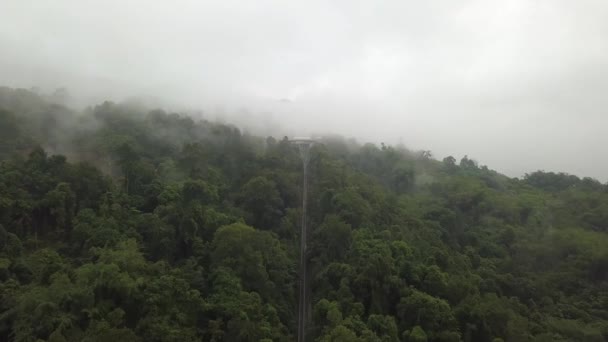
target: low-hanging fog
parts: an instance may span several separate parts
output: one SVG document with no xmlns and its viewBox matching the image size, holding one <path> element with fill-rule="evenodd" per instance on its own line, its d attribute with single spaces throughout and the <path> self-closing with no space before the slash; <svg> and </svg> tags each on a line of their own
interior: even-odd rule
<svg viewBox="0 0 608 342">
<path fill-rule="evenodd" d="M 62 1 L 4 0 L 0 2 L 0 85 L 29 88 L 35 86 L 47 91 L 66 86 L 74 102 L 80 106 L 108 99 L 119 100 L 129 96 L 143 96 L 186 109 L 201 108 L 209 117 L 246 122 L 256 129 L 282 134 L 336 133 L 364 141 L 402 143 L 413 149 L 431 150 L 436 157 L 468 155 L 491 168 L 515 177 L 538 169 L 560 171 L 608 180 L 608 159 L 604 158 L 608 137 L 604 132 L 608 123 L 608 2 L 600 0 L 422 1 L 295 1 L 273 0 L 251 1 Z"/>
</svg>

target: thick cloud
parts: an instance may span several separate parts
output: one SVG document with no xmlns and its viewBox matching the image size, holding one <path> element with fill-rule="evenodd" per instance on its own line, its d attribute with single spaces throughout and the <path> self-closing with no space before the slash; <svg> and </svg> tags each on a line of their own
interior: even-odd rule
<svg viewBox="0 0 608 342">
<path fill-rule="evenodd" d="M 539 169 L 563 171 L 608 180 L 608 160 L 603 157 L 608 135 L 602 134 L 608 123 L 608 3 L 602 0 L 420 1 L 293 1 L 273 0 L 251 1 L 62 1 L 5 0 L 0 3 L 0 80 L 7 85 L 26 87 L 37 85 L 48 88 L 67 86 L 73 94 L 90 101 L 132 95 L 157 95 L 166 99 L 208 109 L 248 107 L 252 112 L 270 112 L 286 131 L 304 133 L 329 131 L 372 141 L 401 142 L 415 149 L 430 149 L 438 156 L 466 154 L 493 168 L 514 176 Z"/>
</svg>

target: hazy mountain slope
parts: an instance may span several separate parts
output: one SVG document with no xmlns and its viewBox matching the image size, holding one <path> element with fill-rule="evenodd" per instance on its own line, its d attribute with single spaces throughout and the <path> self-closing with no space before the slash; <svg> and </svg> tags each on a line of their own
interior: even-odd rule
<svg viewBox="0 0 608 342">
<path fill-rule="evenodd" d="M 285 138 L 247 136 L 235 127 L 154 110 L 106 102 L 79 113 L 25 90 L 0 88 L 0 339 L 10 341 L 287 341 L 295 340 L 302 168 L 297 152 Z M 313 149 L 311 163 L 309 267 L 312 279 L 312 337 L 318 341 L 598 341 L 608 340 L 608 187 L 596 181 L 563 174 L 536 172 L 521 180 L 505 177 L 467 158 L 434 160 L 431 155 L 390 146 L 361 145 L 338 137 L 326 137 Z"/>
</svg>

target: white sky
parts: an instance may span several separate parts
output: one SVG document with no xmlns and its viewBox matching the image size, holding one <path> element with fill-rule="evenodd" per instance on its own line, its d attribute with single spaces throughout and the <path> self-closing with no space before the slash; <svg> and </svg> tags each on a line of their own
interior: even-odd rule
<svg viewBox="0 0 608 342">
<path fill-rule="evenodd" d="M 284 130 L 302 134 L 330 132 L 377 142 L 402 142 L 414 149 L 430 149 L 439 158 L 451 154 L 458 158 L 466 154 L 494 169 L 515 177 L 539 169 L 561 171 L 608 180 L 608 159 L 604 158 L 608 137 L 604 132 L 608 123 L 608 1 L 579 0 L 375 1 L 333 0 L 291 1 L 279 0 L 237 1 L 35 0 L 1 0 L 0 5 L 0 83 L 7 86 L 52 88 L 66 86 L 71 93 L 92 101 L 136 95 L 153 95 L 203 109 L 248 107 L 252 112 L 271 111 Z M 292 102 L 278 102 L 285 97 Z"/>
</svg>

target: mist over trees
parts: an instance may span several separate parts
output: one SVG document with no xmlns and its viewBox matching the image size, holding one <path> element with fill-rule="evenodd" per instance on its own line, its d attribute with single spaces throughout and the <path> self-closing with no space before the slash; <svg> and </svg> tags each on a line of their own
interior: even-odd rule
<svg viewBox="0 0 608 342">
<path fill-rule="evenodd" d="M 298 264 L 302 170 L 297 150 L 282 136 L 259 136 L 243 133 L 237 122 L 226 124 L 126 103 L 103 102 L 78 112 L 63 105 L 67 94 L 61 91 L 48 97 L 23 89 L 0 88 L 0 341 L 292 341 L 296 337 Z M 520 179 L 505 177 L 470 158 L 434 160 L 431 151 L 411 151 L 402 147 L 358 143 L 335 136 L 320 139 L 311 152 L 309 207 L 310 242 L 308 259 L 312 280 L 311 341 L 484 341 L 608 341 L 608 186 L 595 180 L 562 173 L 536 171 Z"/>
</svg>

